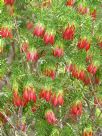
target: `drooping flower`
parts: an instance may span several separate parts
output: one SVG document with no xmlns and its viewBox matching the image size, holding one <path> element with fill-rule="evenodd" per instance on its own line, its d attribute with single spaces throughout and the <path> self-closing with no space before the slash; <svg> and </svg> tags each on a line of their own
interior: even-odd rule
<svg viewBox="0 0 102 136">
<path fill-rule="evenodd" d="M 10 29 L 7 27 L 4 27 L 0 28 L 0 36 L 3 38 L 8 38 L 12 39 L 13 37 L 11 29 Z"/>
<path fill-rule="evenodd" d="M 4 0 L 5 5 L 9 5 L 12 6 L 14 4 L 15 0 Z"/>
<path fill-rule="evenodd" d="M 57 120 L 53 111 L 52 110 L 48 110 L 45 114 L 45 119 L 46 119 L 48 123 L 53 125 L 56 124 Z"/>
<path fill-rule="evenodd" d="M 48 44 L 53 45 L 55 41 L 55 34 L 52 32 L 45 32 L 43 39 L 45 44 L 48 45 Z"/>
<path fill-rule="evenodd" d="M 63 33 L 63 39 L 66 40 L 73 40 L 74 39 L 75 31 L 75 26 L 73 25 L 68 24 L 68 25 L 65 29 Z"/>
<path fill-rule="evenodd" d="M 43 37 L 45 32 L 45 27 L 40 23 L 39 23 L 34 27 L 33 34 L 33 35 L 39 37 Z"/>
</svg>

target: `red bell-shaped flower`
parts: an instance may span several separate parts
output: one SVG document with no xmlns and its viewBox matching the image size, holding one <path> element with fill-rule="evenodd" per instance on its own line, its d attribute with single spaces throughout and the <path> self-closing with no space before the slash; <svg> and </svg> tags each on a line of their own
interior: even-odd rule
<svg viewBox="0 0 102 136">
<path fill-rule="evenodd" d="M 39 37 L 43 37 L 45 32 L 45 29 L 43 25 L 39 23 L 35 26 L 33 33 L 33 35 Z"/>
<path fill-rule="evenodd" d="M 15 0 L 4 0 L 5 5 L 9 5 L 12 6 L 14 4 Z"/>
<path fill-rule="evenodd" d="M 67 0 L 66 5 L 67 6 L 73 6 L 75 2 L 75 0 Z"/>
<path fill-rule="evenodd" d="M 1 27 L 3 28 L 0 28 L 0 36 L 3 38 L 8 38 L 12 39 L 13 35 L 12 36 L 12 32 L 9 28 L 5 27 Z"/>
<path fill-rule="evenodd" d="M 83 102 L 79 101 L 77 102 L 73 105 L 72 106 L 70 112 L 72 116 L 81 116 L 82 112 L 82 103 Z"/>
<path fill-rule="evenodd" d="M 57 47 L 56 46 L 53 50 L 53 56 L 56 57 L 62 57 L 64 55 L 64 51 L 63 48 Z"/>
<path fill-rule="evenodd" d="M 27 61 L 36 62 L 38 61 L 39 57 L 37 50 L 29 50 L 26 54 Z"/>
<path fill-rule="evenodd" d="M 90 48 L 90 44 L 86 38 L 84 39 L 80 39 L 77 45 L 78 48 L 81 49 L 85 49 L 87 52 Z"/>
<path fill-rule="evenodd" d="M 63 94 L 59 93 L 58 97 L 57 95 L 58 103 L 58 104 L 62 106 L 64 103 Z"/>
<path fill-rule="evenodd" d="M 58 107 L 58 100 L 56 94 L 53 94 L 52 98 L 51 96 L 51 101 L 52 105 L 56 107 L 57 105 Z"/>
<path fill-rule="evenodd" d="M 27 21 L 26 28 L 29 30 L 31 30 L 34 26 L 33 22 L 29 21 L 28 23 Z"/>
<path fill-rule="evenodd" d="M 48 44 L 53 45 L 55 41 L 55 34 L 53 33 L 46 32 L 44 35 L 43 39 L 45 44 L 48 45 Z"/>
<path fill-rule="evenodd" d="M 63 34 L 63 39 L 66 40 L 73 40 L 75 33 L 75 26 L 73 25 L 69 25 L 68 23 L 68 25 L 64 31 Z"/>
<path fill-rule="evenodd" d="M 48 110 L 45 114 L 45 119 L 46 119 L 48 123 L 53 125 L 56 124 L 57 120 L 53 111 L 52 110 Z"/>
</svg>

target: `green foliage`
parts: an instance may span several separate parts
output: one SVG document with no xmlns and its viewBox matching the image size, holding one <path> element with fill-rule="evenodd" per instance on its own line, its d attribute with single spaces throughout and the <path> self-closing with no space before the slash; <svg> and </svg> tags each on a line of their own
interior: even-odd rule
<svg viewBox="0 0 102 136">
<path fill-rule="evenodd" d="M 101 115 L 102 113 L 99 107 L 95 109 L 94 102 L 94 97 L 97 96 L 102 97 L 102 49 L 98 45 L 99 39 L 102 39 L 102 7 L 99 5 L 102 5 L 102 0 L 77 0 L 72 8 L 65 5 L 66 0 L 52 0 L 51 5 L 49 3 L 48 7 L 43 7 L 42 4 L 45 0 L 16 0 L 14 5 L 10 7 L 4 4 L 3 0 L 0 0 L 0 28 L 5 27 L 12 29 L 13 37 L 12 39 L 7 39 L 0 37 L 0 49 L 4 48 L 3 51 L 0 50 L 0 109 L 5 111 L 5 107 L 7 107 L 11 110 L 12 114 L 14 113 L 18 115 L 19 108 L 14 108 L 12 102 L 12 95 L 14 90 L 12 88 L 15 82 L 18 84 L 18 91 L 21 98 L 25 87 L 28 84 L 33 84 L 34 88 L 37 95 L 37 101 L 36 105 L 39 105 L 36 112 L 32 113 L 32 106 L 35 106 L 33 102 L 29 103 L 27 106 L 22 109 L 22 114 L 23 114 L 21 118 L 17 117 L 22 121 L 23 117 L 28 127 L 28 132 L 30 131 L 38 136 L 79 136 L 83 131 L 85 127 L 92 126 L 95 132 L 97 131 L 97 127 L 102 127 Z M 88 64 L 85 60 L 87 55 L 92 55 L 92 59 L 94 64 L 99 67 L 97 74 L 100 80 L 100 84 L 96 85 L 92 83 L 88 86 L 84 85 L 83 82 L 73 78 L 70 72 L 66 72 L 65 69 L 66 65 L 73 64 L 77 66 L 79 71 L 84 70 L 86 71 Z M 39 38 L 33 35 L 33 30 L 27 30 L 26 26 L 29 21 L 33 23 L 35 27 L 39 22 L 45 26 L 46 31 L 53 32 L 55 33 L 55 44 L 60 44 L 63 48 L 64 52 L 64 56 L 60 58 L 54 57 L 52 53 L 55 46 L 45 45 L 43 38 Z M 59 90 L 63 90 L 64 101 L 64 105 L 60 107 L 53 107 L 52 104 L 46 102 L 45 100 L 39 99 L 39 95 L 40 91 L 43 87 L 47 87 L 52 89 L 52 93 L 58 94 Z M 31 62 L 27 61 L 26 54 L 25 52 L 21 52 L 21 47 L 23 42 L 28 42 L 29 46 L 29 49 L 36 49 L 40 57 L 37 62 Z M 70 107 L 79 100 L 83 102 L 83 115 L 80 117 L 73 123 L 72 119 L 69 117 L 70 113 Z M 62 35 L 64 30 L 68 24 L 75 24 L 75 35 L 74 39 L 69 41 L 63 40 Z M 48 109 L 52 109 L 58 119 L 58 123 L 56 127 L 56 125 L 49 125 L 45 119 L 45 111 Z M 83 15 L 78 12 L 78 7 L 81 3 L 83 5 L 91 10 L 96 9 L 97 11 L 97 15 L 96 20 L 93 21 L 90 13 Z M 81 50 L 77 48 L 77 44 L 80 38 L 82 38 L 85 37 L 90 41 L 91 46 L 89 51 Z M 51 68 L 55 70 L 56 76 L 54 80 L 44 74 L 44 70 L 47 68 L 49 69 Z M 5 77 L 9 78 L 9 86 L 7 81 L 5 82 L 3 87 L 1 87 Z M 11 13 L 12 7 L 14 11 L 13 16 Z M 32 120 L 36 124 L 32 127 Z M 88 76 L 92 77 L 92 75 L 87 72 Z M 60 126 L 62 122 L 62 129 Z M 93 114 L 95 115 L 91 115 L 91 111 Z M 10 61 L 8 64 L 8 60 Z M 94 117 L 94 119 L 90 116 Z"/>
<path fill-rule="evenodd" d="M 75 136 L 76 135 L 74 131 L 73 133 L 73 128 L 72 128 L 69 126 L 65 126 L 62 131 L 61 130 L 60 136 L 64 136 L 70 134 L 70 136 Z"/>
<path fill-rule="evenodd" d="M 35 129 L 37 133 L 37 136 L 46 136 L 50 135 L 52 128 L 52 126 L 48 125 L 46 121 L 42 120 L 41 120 L 37 121 L 37 123 L 35 125 Z"/>
</svg>

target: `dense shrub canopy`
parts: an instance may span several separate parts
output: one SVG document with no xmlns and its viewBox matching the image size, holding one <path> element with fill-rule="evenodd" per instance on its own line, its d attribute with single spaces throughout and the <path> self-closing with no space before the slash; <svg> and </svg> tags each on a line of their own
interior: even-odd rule
<svg viewBox="0 0 102 136">
<path fill-rule="evenodd" d="M 100 0 L 25 0 L 1 0 L 0 3 L 0 115 L 1 133 L 9 134 L 10 136 L 15 134 L 31 136 L 69 136 L 95 136 L 101 133 L 102 125 L 102 1 Z"/>
</svg>

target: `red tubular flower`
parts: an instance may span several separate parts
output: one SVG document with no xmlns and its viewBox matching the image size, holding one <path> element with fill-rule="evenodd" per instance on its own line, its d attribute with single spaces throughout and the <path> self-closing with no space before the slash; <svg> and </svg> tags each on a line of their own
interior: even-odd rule
<svg viewBox="0 0 102 136">
<path fill-rule="evenodd" d="M 72 64 L 70 64 L 69 68 L 69 72 L 72 72 L 74 70 L 75 66 Z"/>
<path fill-rule="evenodd" d="M 63 95 L 60 93 L 57 98 L 58 100 L 58 105 L 61 105 L 61 107 L 64 103 Z"/>
<path fill-rule="evenodd" d="M 66 68 L 67 72 L 71 72 L 72 77 L 79 79 L 79 73 L 76 67 L 76 65 L 70 64 L 71 65 L 67 66 L 67 70 Z"/>
<path fill-rule="evenodd" d="M 45 115 L 45 119 L 46 119 L 48 123 L 53 125 L 56 124 L 57 119 L 56 118 L 54 112 L 51 110 L 50 110 L 46 112 Z"/>
<path fill-rule="evenodd" d="M 28 103 L 30 100 L 30 95 L 29 91 L 30 93 L 30 88 L 29 87 L 25 87 L 23 91 L 23 99 L 27 101 Z"/>
<path fill-rule="evenodd" d="M 26 57 L 27 61 L 31 61 L 31 54 L 29 50 L 26 54 Z"/>
<path fill-rule="evenodd" d="M 18 96 L 15 98 L 13 98 L 13 102 L 14 106 L 20 107 L 21 105 L 22 107 L 22 101 L 20 97 Z"/>
<path fill-rule="evenodd" d="M 14 90 L 13 95 L 13 102 L 14 106 L 20 107 L 21 105 L 22 107 L 22 101 L 18 93 L 18 90 Z"/>
<path fill-rule="evenodd" d="M 49 102 L 51 98 L 52 93 L 51 90 L 47 89 L 42 89 L 42 91 L 40 93 L 39 97 L 45 99 L 47 101 L 45 102 Z"/>
<path fill-rule="evenodd" d="M 84 81 L 83 81 L 85 85 L 89 85 L 91 83 L 91 79 L 89 77 L 85 76 Z"/>
<path fill-rule="evenodd" d="M 55 35 L 51 33 L 46 32 L 44 35 L 44 39 L 43 39 L 45 44 L 48 45 L 49 44 L 53 45 L 55 41 Z"/>
<path fill-rule="evenodd" d="M 38 60 L 39 56 L 36 50 L 34 53 L 33 51 L 32 61 L 35 62 Z"/>
<path fill-rule="evenodd" d="M 88 13 L 89 12 L 89 8 L 85 7 L 81 4 L 80 4 L 78 8 L 79 13 L 81 13 L 83 15 Z"/>
<path fill-rule="evenodd" d="M 67 0 L 66 6 L 73 6 L 75 2 L 75 0 Z"/>
<path fill-rule="evenodd" d="M 96 66 L 94 66 L 93 69 L 92 74 L 95 75 L 97 71 L 98 70 Z"/>
<path fill-rule="evenodd" d="M 28 103 L 28 101 L 24 99 L 22 99 L 22 107 L 26 107 Z"/>
<path fill-rule="evenodd" d="M 48 76 L 49 77 L 53 80 L 55 79 L 56 73 L 54 69 L 53 68 L 49 69 L 51 68 L 46 68 L 44 71 L 44 75 Z"/>
<path fill-rule="evenodd" d="M 50 76 L 52 80 L 54 80 L 56 76 L 56 72 L 53 70 L 51 71 L 50 72 Z"/>
<path fill-rule="evenodd" d="M 30 91 L 29 89 L 29 95 L 31 102 L 33 100 L 35 93 L 32 87 Z"/>
<path fill-rule="evenodd" d="M 45 32 L 45 29 L 42 24 L 37 24 L 34 29 L 33 34 L 35 36 L 39 37 L 43 37 Z"/>
<path fill-rule="evenodd" d="M 29 30 L 31 30 L 33 27 L 34 26 L 33 22 L 29 21 L 28 23 L 27 21 L 26 28 Z"/>
<path fill-rule="evenodd" d="M 57 105 L 58 107 L 58 100 L 56 95 L 54 94 L 51 99 L 51 101 L 52 105 L 56 107 Z"/>
<path fill-rule="evenodd" d="M 90 14 L 93 20 L 96 20 L 96 9 L 94 9 Z"/>
<path fill-rule="evenodd" d="M 80 39 L 77 45 L 78 48 L 81 49 L 85 49 L 87 52 L 90 48 L 90 44 L 87 39 Z"/>
<path fill-rule="evenodd" d="M 33 102 L 35 102 L 36 104 L 37 96 L 36 98 L 36 93 L 34 91 L 33 98 Z"/>
<path fill-rule="evenodd" d="M 44 89 L 43 89 L 40 91 L 39 98 L 41 98 L 45 99 L 46 94 L 46 90 Z"/>
<path fill-rule="evenodd" d="M 64 54 L 64 52 L 62 48 L 56 47 L 53 51 L 53 56 L 56 57 L 62 57 Z"/>
<path fill-rule="evenodd" d="M 80 102 L 75 103 L 71 108 L 70 112 L 72 116 L 81 116 L 82 114 L 82 102 L 78 101 Z"/>
<path fill-rule="evenodd" d="M 23 91 L 23 99 L 27 101 L 27 102 L 30 101 L 29 92 L 29 88 L 27 87 L 25 87 Z"/>
<path fill-rule="evenodd" d="M 14 4 L 15 0 L 4 0 L 5 5 L 9 5 L 12 6 Z"/>
<path fill-rule="evenodd" d="M 90 74 L 91 72 L 92 74 L 93 68 L 94 67 L 92 63 L 89 65 L 88 65 L 87 70 Z"/>
<path fill-rule="evenodd" d="M 23 99 L 27 102 L 31 101 L 36 102 L 36 98 L 37 99 L 35 91 L 33 87 L 28 86 L 26 87 L 25 88 L 23 92 Z"/>
<path fill-rule="evenodd" d="M 72 72 L 72 76 L 75 78 L 79 79 L 79 73 L 75 68 Z"/>
<path fill-rule="evenodd" d="M 84 81 L 85 77 L 85 71 L 81 70 L 79 74 L 79 79 L 83 81 Z"/>
<path fill-rule="evenodd" d="M 86 44 L 85 49 L 87 52 L 90 48 L 90 44 Z"/>
<path fill-rule="evenodd" d="M 46 91 L 45 98 L 46 101 L 49 102 L 51 98 L 52 93 L 50 92 L 52 91 Z"/>
<path fill-rule="evenodd" d="M 3 27 L 1 28 L 0 29 L 0 36 L 3 38 L 8 38 L 12 39 L 13 36 L 12 35 L 11 29 L 10 31 L 7 27 Z"/>
<path fill-rule="evenodd" d="M 88 65 L 87 70 L 88 72 L 94 75 L 95 75 L 98 69 L 98 68 L 91 63 L 92 64 Z"/>
<path fill-rule="evenodd" d="M 68 25 L 66 29 L 64 30 L 63 35 L 63 39 L 66 40 L 73 40 L 75 33 L 75 26 L 73 25 Z"/>
<path fill-rule="evenodd" d="M 28 88 L 25 88 L 23 92 L 23 99 L 27 101 L 29 101 L 29 95 Z"/>
<path fill-rule="evenodd" d="M 31 50 L 33 51 L 28 51 L 26 54 L 27 61 L 37 62 L 39 58 L 39 56 L 36 50 Z"/>
<path fill-rule="evenodd" d="M 85 48 L 85 40 L 79 40 L 78 44 L 77 45 L 78 48 L 81 49 Z"/>
</svg>

